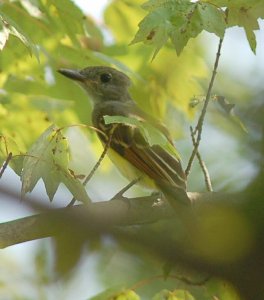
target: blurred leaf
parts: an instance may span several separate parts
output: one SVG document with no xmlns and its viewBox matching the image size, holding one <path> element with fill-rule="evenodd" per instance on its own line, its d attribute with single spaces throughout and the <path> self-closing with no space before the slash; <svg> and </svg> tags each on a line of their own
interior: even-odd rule
<svg viewBox="0 0 264 300">
<path fill-rule="evenodd" d="M 83 48 L 89 49 L 95 51 L 100 51 L 103 49 L 104 41 L 103 35 L 101 31 L 96 25 L 96 24 L 92 18 L 88 16 L 87 15 L 84 24 L 85 36 L 80 36 L 80 42 Z"/>
<path fill-rule="evenodd" d="M 0 50 L 3 50 L 7 41 L 9 37 L 9 31 L 6 24 L 5 24 L 2 19 L 0 25 L 1 26 L 0 29 L 1 27 L 0 36 Z"/>
<path fill-rule="evenodd" d="M 139 296 L 132 290 L 126 289 L 124 289 L 120 286 L 116 287 L 113 287 L 91 298 L 88 299 L 91 300 L 140 300 Z"/>
<path fill-rule="evenodd" d="M 34 258 L 34 262 L 37 280 L 40 285 L 44 285 L 47 284 L 52 281 L 52 275 L 50 271 L 49 261 L 49 257 L 48 252 L 44 244 L 41 244 L 36 251 L 35 257 Z"/>
<path fill-rule="evenodd" d="M 237 125 L 246 133 L 248 133 L 248 131 L 243 123 L 240 119 L 236 114 L 234 111 L 235 105 L 228 102 L 225 97 L 221 96 L 215 96 L 214 98 L 223 110 L 225 111 L 226 115 L 227 116 Z"/>
<path fill-rule="evenodd" d="M 62 27 L 65 32 L 69 37 L 70 38 L 73 45 L 77 47 L 79 46 L 79 41 L 77 38 L 77 34 L 81 34 L 84 35 L 83 26 L 83 25 L 85 18 L 83 14 L 79 8 L 73 2 L 69 0 L 62 0 L 58 1 L 54 0 L 47 0 L 47 4 L 42 6 L 47 6 L 48 8 L 53 10 L 57 16 L 57 18 L 53 20 L 56 21 L 59 28 Z"/>
<path fill-rule="evenodd" d="M 39 62 L 39 56 L 37 48 L 22 30 L 15 22 L 2 12 L 0 14 L 0 21 L 2 26 L 0 28 L 2 27 L 0 34 L 0 50 L 4 50 L 3 49 L 9 37 L 9 35 L 13 35 L 19 39 L 28 49 L 31 55 L 32 55 L 33 53 Z"/>
<path fill-rule="evenodd" d="M 39 95 L 41 96 L 30 96 L 29 99 L 30 104 L 35 108 L 39 110 L 44 111 L 48 113 L 51 113 L 55 111 L 60 111 L 60 112 L 64 111 L 64 110 L 72 107 L 73 105 L 73 101 L 67 101 L 59 99 L 49 97 L 44 95 Z"/>
<path fill-rule="evenodd" d="M 155 295 L 152 299 L 153 300 L 195 300 L 195 299 L 187 290 L 183 290 L 177 289 L 179 290 L 172 291 L 164 290 Z"/>
<path fill-rule="evenodd" d="M 81 257 L 84 244 L 85 240 L 82 236 L 82 233 L 79 233 L 74 230 L 69 226 L 64 227 L 66 228 L 62 228 L 63 233 L 60 235 L 58 235 L 53 239 L 55 251 L 55 269 L 59 276 L 64 276 L 69 274 L 77 265 Z M 67 232 L 67 234 L 64 233 Z"/>
<path fill-rule="evenodd" d="M 225 98 L 226 97 L 220 96 L 215 96 L 214 98 L 220 106 L 227 114 L 231 114 L 234 109 L 235 105 L 236 104 L 232 104 L 228 102 Z"/>
<path fill-rule="evenodd" d="M 143 0 L 129 0 L 125 1 L 121 0 L 116 0 L 111 2 L 111 4 L 107 8 L 104 15 L 105 21 L 117 42 L 121 42 L 127 44 L 131 41 L 131 36 L 133 36 L 136 27 L 141 18 L 144 16 L 144 11 L 139 7 Z M 133 18 L 130 16 L 133 15 Z"/>
<path fill-rule="evenodd" d="M 22 5 L 31 16 L 37 18 L 42 18 L 43 16 L 43 15 L 37 4 L 38 1 L 30 0 L 32 1 L 24 0 L 20 0 L 21 5 Z"/>
<path fill-rule="evenodd" d="M 110 298 L 121 290 L 123 290 L 123 286 L 119 285 L 121 286 L 117 286 L 109 288 L 106 290 L 95 296 L 91 298 L 88 299 L 90 300 L 105 300 L 112 299 Z"/>
<path fill-rule="evenodd" d="M 27 153 L 27 155 L 24 160 L 23 169 L 21 178 L 22 182 L 22 193 L 24 194 L 32 191 L 38 181 L 42 178 L 44 182 L 48 196 L 52 200 L 60 183 L 63 182 L 76 199 L 85 203 L 90 201 L 85 190 L 85 189 L 78 179 L 74 178 L 73 174 L 68 170 L 69 158 L 68 147 L 66 138 L 62 135 L 61 131 L 52 124 L 39 138 Z"/>
<path fill-rule="evenodd" d="M 126 290 L 120 293 L 120 294 L 113 297 L 108 300 L 140 300 L 139 296 L 132 290 Z"/>
</svg>

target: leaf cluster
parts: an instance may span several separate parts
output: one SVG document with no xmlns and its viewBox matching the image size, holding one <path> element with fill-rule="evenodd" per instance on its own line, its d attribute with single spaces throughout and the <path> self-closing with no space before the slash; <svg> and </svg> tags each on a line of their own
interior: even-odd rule
<svg viewBox="0 0 264 300">
<path fill-rule="evenodd" d="M 139 24 L 139 29 L 131 44 L 141 42 L 152 45 L 155 49 L 153 56 L 154 58 L 167 41 L 170 39 L 178 55 L 180 55 L 182 51 L 190 39 L 198 36 L 203 31 L 213 33 L 220 38 L 224 38 L 225 30 L 230 27 L 239 26 L 245 29 L 248 41 L 254 54 L 256 50 L 256 38 L 253 30 L 259 30 L 258 18 L 264 18 L 264 12 L 262 0 L 245 1 L 213 0 L 203 0 L 192 2 L 188 0 L 149 0 L 141 6 L 149 12 Z"/>
</svg>

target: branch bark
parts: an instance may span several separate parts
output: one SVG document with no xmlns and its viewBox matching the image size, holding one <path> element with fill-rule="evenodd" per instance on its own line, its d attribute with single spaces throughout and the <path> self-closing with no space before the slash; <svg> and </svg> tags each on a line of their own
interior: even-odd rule
<svg viewBox="0 0 264 300">
<path fill-rule="evenodd" d="M 70 223 L 80 227 L 88 232 L 92 230 L 104 232 L 109 230 L 112 226 L 125 226 L 138 224 L 151 223 L 160 220 L 175 217 L 176 213 L 167 202 L 163 201 L 160 202 L 156 195 L 127 199 L 122 197 L 107 201 L 98 202 L 82 205 L 76 205 L 71 207 L 52 209 L 47 209 L 46 205 L 37 204 L 36 198 L 26 202 L 24 204 L 43 212 L 38 214 L 7 222 L 0 224 L 0 248 L 4 248 L 9 246 L 28 241 L 54 236 L 58 234 L 66 223 Z M 202 194 L 198 193 L 189 193 L 188 195 L 193 202 L 208 200 L 213 196 L 209 193 Z M 16 199 L 18 195 L 12 191 L 1 188 L 1 192 Z"/>
</svg>

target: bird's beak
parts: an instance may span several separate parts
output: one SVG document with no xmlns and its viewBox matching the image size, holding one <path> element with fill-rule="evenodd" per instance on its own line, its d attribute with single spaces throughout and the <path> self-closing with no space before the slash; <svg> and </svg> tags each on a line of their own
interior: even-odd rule
<svg viewBox="0 0 264 300">
<path fill-rule="evenodd" d="M 58 72 L 65 76 L 69 78 L 77 81 L 84 82 L 85 80 L 85 76 L 81 74 L 79 70 L 69 69 L 65 69 L 61 68 L 63 69 L 58 69 Z"/>
</svg>

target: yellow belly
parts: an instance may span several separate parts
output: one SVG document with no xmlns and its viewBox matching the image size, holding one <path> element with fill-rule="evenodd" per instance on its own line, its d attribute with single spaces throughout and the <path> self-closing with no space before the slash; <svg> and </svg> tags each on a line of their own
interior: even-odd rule
<svg viewBox="0 0 264 300">
<path fill-rule="evenodd" d="M 108 149 L 107 153 L 110 159 L 113 163 L 118 169 L 122 175 L 130 181 L 132 181 L 140 177 L 142 178 L 139 182 L 140 185 L 148 189 L 157 189 L 157 188 L 154 181 L 148 176 L 135 167 L 129 162 L 121 156 L 115 151 L 111 149 Z"/>
</svg>

